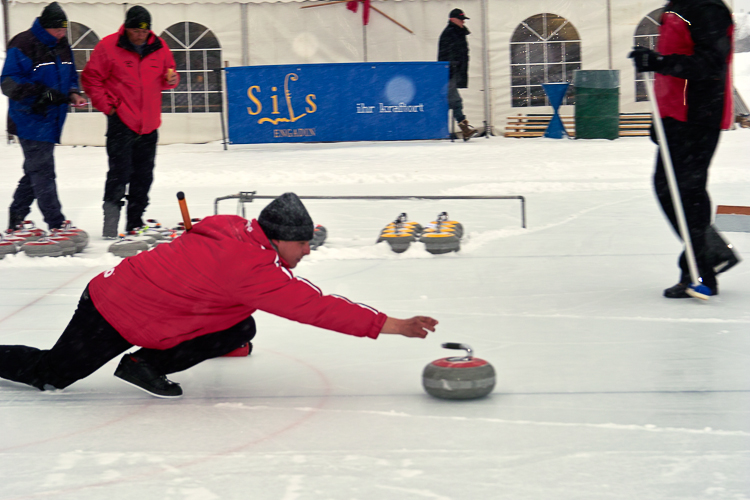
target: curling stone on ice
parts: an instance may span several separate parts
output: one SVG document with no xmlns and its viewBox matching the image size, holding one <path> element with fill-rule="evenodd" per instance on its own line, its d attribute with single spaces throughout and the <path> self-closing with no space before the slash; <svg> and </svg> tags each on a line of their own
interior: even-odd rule
<svg viewBox="0 0 750 500">
<path fill-rule="evenodd" d="M 128 257 L 133 256 L 142 251 L 148 250 L 150 246 L 148 242 L 143 239 L 137 239 L 132 236 L 121 235 L 120 239 L 111 244 L 108 250 L 111 253 L 119 257 Z"/>
<path fill-rule="evenodd" d="M 53 230 L 53 233 L 57 236 L 64 236 L 72 240 L 76 246 L 76 253 L 81 252 L 87 246 L 89 239 L 88 234 L 83 230 L 72 225 L 71 221 L 65 220 L 61 229 Z"/>
<path fill-rule="evenodd" d="M 146 242 L 150 247 L 156 244 L 156 239 L 153 235 L 149 234 L 145 234 L 140 228 L 136 230 L 131 230 L 126 233 L 126 237 L 133 240 L 142 241 Z"/>
<path fill-rule="evenodd" d="M 12 232 L 7 232 L 2 235 L 2 241 L 7 242 L 13 243 L 15 246 L 17 251 L 21 251 L 22 246 L 26 241 L 25 239 L 17 236 Z"/>
<path fill-rule="evenodd" d="M 389 223 L 382 229 L 380 234 L 376 243 L 383 241 L 387 242 L 394 253 L 401 253 L 406 251 L 412 242 L 417 240 L 422 231 L 422 226 L 416 222 L 408 221 L 408 217 L 406 213 L 401 213 L 394 221 Z"/>
<path fill-rule="evenodd" d="M 34 223 L 30 220 L 25 220 L 19 225 L 17 230 L 13 234 L 18 237 L 24 238 L 25 241 L 35 241 L 43 237 L 46 233 L 43 229 L 35 227 Z"/>
<path fill-rule="evenodd" d="M 424 230 L 418 241 L 424 243 L 427 251 L 432 254 L 442 254 L 452 252 L 456 252 L 460 250 L 460 240 L 463 235 L 463 226 L 458 222 L 449 220 L 447 212 L 441 212 L 435 221 L 431 222 Z"/>
<path fill-rule="evenodd" d="M 174 230 L 167 228 L 163 227 L 156 219 L 148 219 L 145 234 L 156 237 L 156 245 L 171 243 L 174 237 Z"/>
<path fill-rule="evenodd" d="M 313 239 L 309 242 L 311 250 L 315 250 L 319 247 L 323 245 L 327 237 L 327 229 L 321 225 L 317 224 L 314 226 L 314 230 Z"/>
<path fill-rule="evenodd" d="M 59 257 L 63 255 L 63 246 L 58 242 L 48 238 L 40 238 L 34 241 L 27 241 L 22 245 L 22 249 L 27 256 L 32 257 Z"/>
<path fill-rule="evenodd" d="M 167 239 L 172 230 L 164 227 L 155 219 L 147 219 L 147 228 L 152 231 L 160 233 L 163 235 L 164 239 Z"/>
<path fill-rule="evenodd" d="M 51 235 L 46 238 L 59 244 L 62 251 L 62 256 L 73 256 L 76 252 L 76 245 L 74 241 L 70 238 L 60 235 L 54 231 Z"/>
<path fill-rule="evenodd" d="M 0 232 L 0 260 L 4 258 L 6 254 L 7 255 L 15 254 L 19 251 L 16 245 L 13 241 L 9 241 L 5 239 L 5 235 Z"/>
<path fill-rule="evenodd" d="M 474 399 L 483 397 L 491 393 L 494 388 L 496 381 L 495 371 L 490 363 L 482 359 L 473 357 L 472 350 L 467 344 L 457 343 L 443 343 L 441 347 L 451 349 L 462 349 L 466 351 L 466 356 L 442 358 L 432 362 L 425 367 L 423 373 L 423 385 L 426 392 L 432 396 L 444 399 Z"/>
</svg>

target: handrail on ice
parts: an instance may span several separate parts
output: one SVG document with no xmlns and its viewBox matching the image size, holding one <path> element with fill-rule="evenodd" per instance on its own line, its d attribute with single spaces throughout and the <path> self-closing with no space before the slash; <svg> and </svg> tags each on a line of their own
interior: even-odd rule
<svg viewBox="0 0 750 500">
<path fill-rule="evenodd" d="M 521 207 L 521 223 L 523 228 L 526 228 L 526 221 L 525 198 L 520 195 L 494 196 L 449 196 L 445 195 L 431 196 L 422 195 L 396 196 L 387 195 L 383 196 L 299 196 L 300 199 L 327 200 L 519 200 Z M 238 199 L 238 209 L 241 207 L 242 216 L 245 217 L 245 209 L 244 204 L 253 202 L 256 199 L 274 199 L 278 197 L 273 195 L 257 195 L 255 191 L 243 191 L 236 194 L 229 195 L 216 198 L 214 202 L 214 214 L 218 214 L 218 208 L 219 202 L 223 200 Z"/>
</svg>

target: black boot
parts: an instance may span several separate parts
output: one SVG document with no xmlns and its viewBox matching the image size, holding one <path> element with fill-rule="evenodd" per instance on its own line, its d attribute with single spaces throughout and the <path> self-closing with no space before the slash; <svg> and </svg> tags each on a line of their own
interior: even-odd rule
<svg viewBox="0 0 750 500">
<path fill-rule="evenodd" d="M 146 226 L 141 217 L 132 217 L 128 216 L 126 227 L 126 233 L 140 228 L 144 228 Z"/>
<path fill-rule="evenodd" d="M 683 272 L 678 283 L 664 290 L 663 295 L 667 298 L 692 298 L 687 292 L 691 283 L 691 279 L 688 273 Z M 701 283 L 710 289 L 712 296 L 718 295 L 718 285 L 714 272 L 708 272 L 699 278 Z"/>
<path fill-rule="evenodd" d="M 17 227 L 22 224 L 26 216 L 21 216 L 20 214 L 16 213 L 9 209 L 9 217 L 8 232 L 16 231 Z"/>
<path fill-rule="evenodd" d="M 104 219 L 102 237 L 105 239 L 116 239 L 118 235 L 118 228 L 121 209 L 123 205 L 123 202 L 109 202 L 105 201 L 103 205 Z"/>
<path fill-rule="evenodd" d="M 114 375 L 127 383 L 136 387 L 154 396 L 162 398 L 173 398 L 180 397 L 183 393 L 180 385 L 169 380 L 165 375 L 158 372 L 141 358 L 127 353 L 122 359 L 115 372 Z"/>
<path fill-rule="evenodd" d="M 711 224 L 705 232 L 707 253 L 715 274 L 720 274 L 730 269 L 741 261 L 740 255 L 736 254 L 731 243 L 727 243 Z"/>
</svg>

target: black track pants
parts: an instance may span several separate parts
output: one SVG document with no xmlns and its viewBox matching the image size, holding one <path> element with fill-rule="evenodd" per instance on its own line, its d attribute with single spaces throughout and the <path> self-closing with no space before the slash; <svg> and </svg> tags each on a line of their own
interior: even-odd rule
<svg viewBox="0 0 750 500">
<path fill-rule="evenodd" d="M 45 350 L 19 345 L 0 345 L 0 377 L 34 386 L 42 390 L 56 388 L 61 389 L 91 374 L 116 356 L 133 347 L 105 320 L 94 306 L 87 289 L 82 295 L 75 313 L 62 335 L 51 349 Z M 250 317 L 225 330 L 192 339 L 166 350 L 140 349 L 133 354 L 140 357 L 164 375 L 184 370 L 207 359 L 224 355 L 250 341 L 256 333 L 254 318 Z"/>
<path fill-rule="evenodd" d="M 140 135 L 128 128 L 116 114 L 108 116 L 108 123 L 106 144 L 109 166 L 105 185 L 104 202 L 119 204 L 128 190 L 127 220 L 126 229 L 142 226 L 141 218 L 149 203 L 148 195 L 153 179 L 153 174 L 158 136 L 158 131 L 154 131 L 148 134 Z"/>
<path fill-rule="evenodd" d="M 711 222 L 711 203 L 707 189 L 708 173 L 711 160 L 719 141 L 720 130 L 688 124 L 671 118 L 665 118 L 663 122 L 666 136 L 688 228 L 696 259 L 702 275 L 711 272 L 706 253 L 705 233 Z M 670 223 L 679 236 L 679 229 L 661 156 L 658 152 L 654 177 L 654 185 L 657 196 L 663 210 Z M 683 258 L 681 265 L 682 271 L 687 274 L 688 270 Z M 703 277 L 712 279 L 712 275 Z"/>
</svg>

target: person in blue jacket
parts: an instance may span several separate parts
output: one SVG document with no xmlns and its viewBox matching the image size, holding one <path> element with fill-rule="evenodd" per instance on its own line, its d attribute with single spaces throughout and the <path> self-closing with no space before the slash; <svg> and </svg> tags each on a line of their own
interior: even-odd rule
<svg viewBox="0 0 750 500">
<path fill-rule="evenodd" d="M 6 58 L 0 79 L 3 94 L 9 97 L 8 120 L 8 133 L 17 136 L 24 154 L 23 176 L 19 182 L 10 207 L 8 229 L 13 230 L 24 221 L 31 210 L 32 203 L 36 199 L 45 221 L 50 229 L 60 228 L 65 220 L 58 197 L 56 185 L 53 152 L 55 143 L 59 142 L 69 105 L 81 106 L 86 104 L 86 99 L 79 94 L 78 79 L 72 51 L 66 37 L 68 23 L 65 13 L 57 3 L 53 2 L 44 9 L 40 17 L 36 18 L 31 28 L 13 37 L 8 45 Z"/>
</svg>

